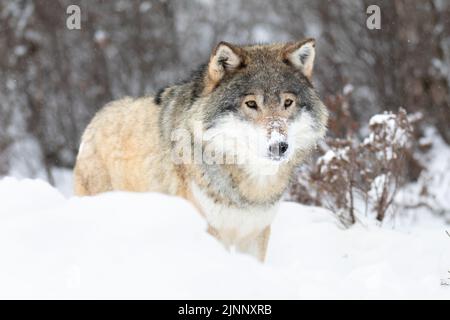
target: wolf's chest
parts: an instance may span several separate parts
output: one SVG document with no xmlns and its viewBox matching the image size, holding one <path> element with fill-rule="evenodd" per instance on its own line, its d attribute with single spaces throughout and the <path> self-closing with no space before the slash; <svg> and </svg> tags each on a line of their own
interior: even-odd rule
<svg viewBox="0 0 450 320">
<path fill-rule="evenodd" d="M 278 208 L 278 204 L 269 206 L 251 207 L 243 209 L 239 208 L 235 208 L 216 203 L 196 184 L 192 182 L 191 189 L 194 198 L 200 207 L 208 223 L 214 228 L 222 232 L 232 234 L 238 239 L 244 238 L 252 234 L 260 232 L 272 223 Z"/>
</svg>

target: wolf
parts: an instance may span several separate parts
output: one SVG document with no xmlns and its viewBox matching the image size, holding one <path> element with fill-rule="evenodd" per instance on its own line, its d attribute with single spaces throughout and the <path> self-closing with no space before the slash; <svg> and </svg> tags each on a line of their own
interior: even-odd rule
<svg viewBox="0 0 450 320">
<path fill-rule="evenodd" d="M 128 97 L 109 103 L 95 115 L 83 134 L 74 172 L 75 193 L 81 196 L 116 190 L 139 192 L 159 192 L 184 198 L 195 206 L 208 224 L 208 232 L 222 242 L 226 248 L 253 255 L 261 261 L 265 260 L 271 226 L 281 199 L 294 175 L 294 171 L 309 155 L 326 132 L 328 113 L 311 81 L 315 56 L 315 40 L 310 38 L 301 41 L 259 45 L 237 45 L 222 41 L 213 49 L 208 61 L 184 82 L 164 88 L 155 95 L 133 99 Z"/>
</svg>

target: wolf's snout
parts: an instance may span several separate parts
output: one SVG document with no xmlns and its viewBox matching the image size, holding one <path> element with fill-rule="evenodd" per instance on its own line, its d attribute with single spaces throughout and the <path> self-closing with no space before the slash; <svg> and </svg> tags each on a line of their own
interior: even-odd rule
<svg viewBox="0 0 450 320">
<path fill-rule="evenodd" d="M 269 147 L 269 152 L 271 157 L 275 159 L 278 159 L 284 155 L 288 149 L 288 143 L 284 142 L 276 142 L 278 143 L 271 144 Z"/>
</svg>

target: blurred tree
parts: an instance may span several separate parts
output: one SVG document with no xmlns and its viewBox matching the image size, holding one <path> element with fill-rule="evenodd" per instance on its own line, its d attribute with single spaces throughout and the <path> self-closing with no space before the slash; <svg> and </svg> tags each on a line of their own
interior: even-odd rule
<svg viewBox="0 0 450 320">
<path fill-rule="evenodd" d="M 72 168 L 77 152 L 79 139 L 87 123 L 96 111 L 110 100 L 126 95 L 138 96 L 150 93 L 163 82 L 172 81 L 177 67 L 178 55 L 173 7 L 170 2 L 162 1 L 79 1 L 57 0 L 16 1 L 10 2 L 2 0 L 0 16 L 5 29 L 0 34 L 0 52 L 1 74 L 14 86 L 2 87 L 1 94 L 10 97 L 8 104 L 2 98 L 1 113 L 1 122 L 7 121 L 13 109 L 19 109 L 25 129 L 22 137 L 31 136 L 41 153 L 29 155 L 40 159 L 49 180 L 53 180 L 51 170 L 53 166 Z M 66 7 L 76 3 L 81 9 L 82 21 L 80 30 L 70 30 L 66 28 Z M 11 141 L 2 135 L 1 148 Z"/>
</svg>

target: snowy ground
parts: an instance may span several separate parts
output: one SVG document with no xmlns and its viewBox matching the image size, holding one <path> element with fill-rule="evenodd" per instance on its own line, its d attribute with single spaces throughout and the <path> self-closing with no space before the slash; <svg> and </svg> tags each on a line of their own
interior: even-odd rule
<svg viewBox="0 0 450 320">
<path fill-rule="evenodd" d="M 357 225 L 346 231 L 339 228 L 330 212 L 323 209 L 307 207 L 292 203 L 283 203 L 274 225 L 267 262 L 263 265 L 248 256 L 227 252 L 205 232 L 205 223 L 188 203 L 180 199 L 157 194 L 111 193 L 89 198 L 66 197 L 43 181 L 5 178 L 0 183 L 0 298 L 175 298 L 179 299 L 254 298 L 434 298 L 450 299 L 450 286 L 441 285 L 450 275 L 450 239 L 445 233 L 446 226 L 438 219 L 424 216 L 422 221 L 411 226 L 394 229 Z"/>
</svg>

